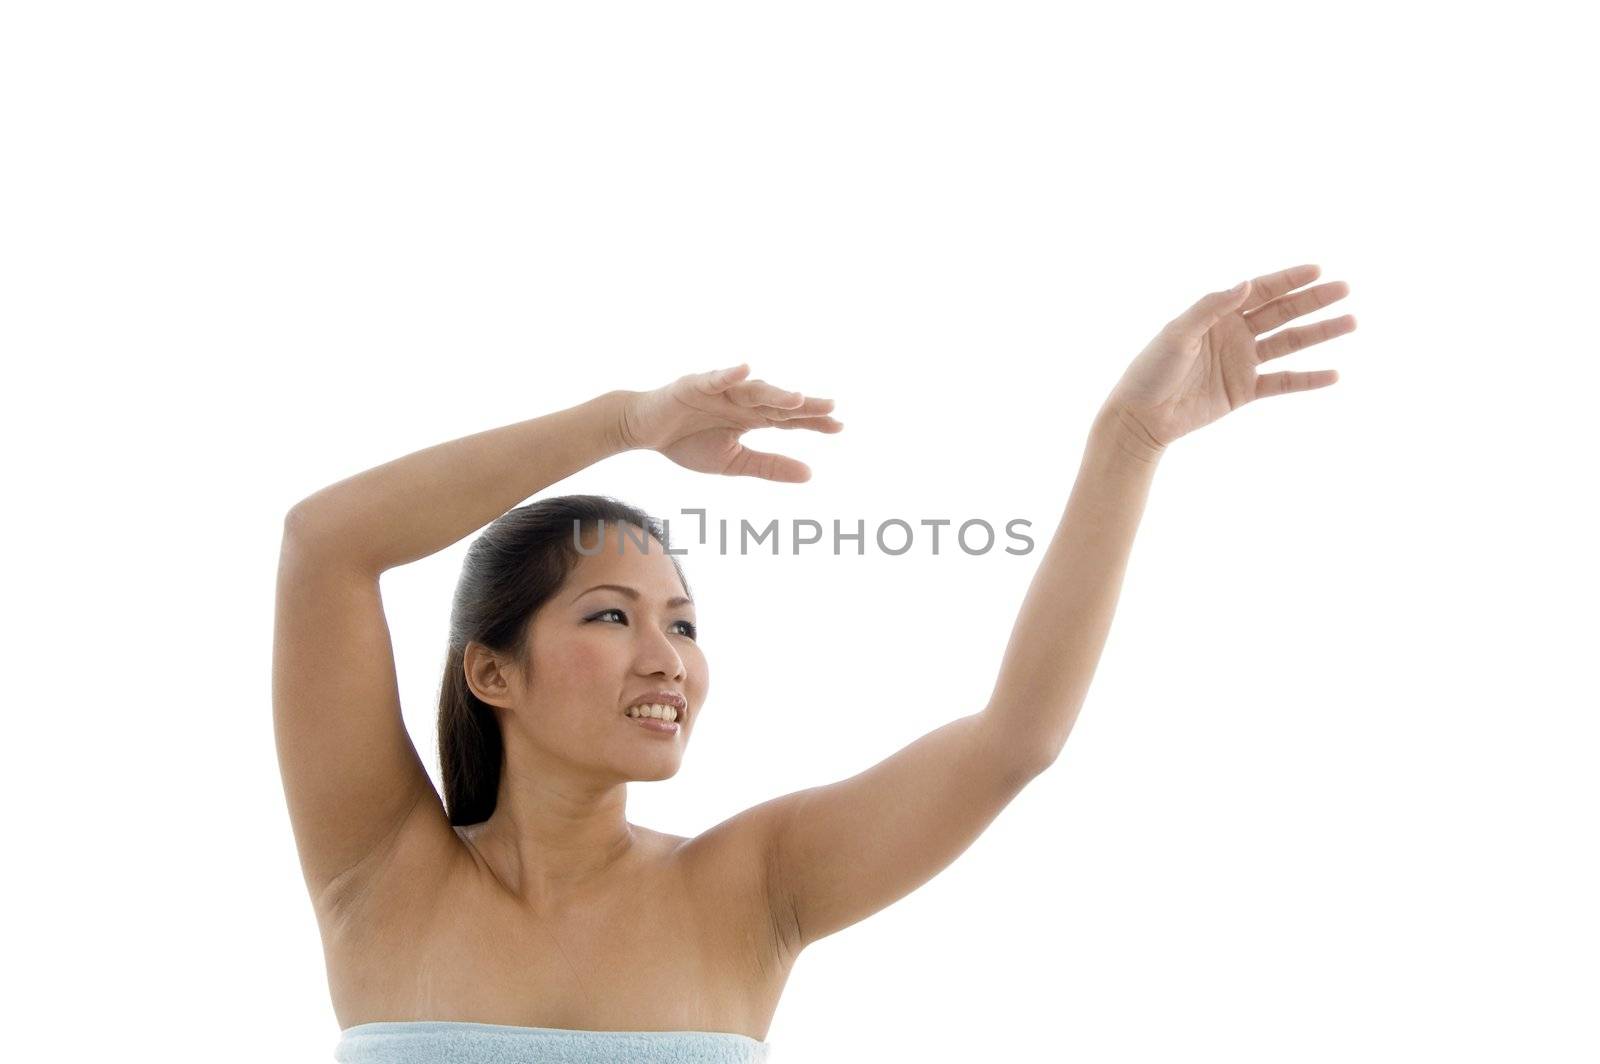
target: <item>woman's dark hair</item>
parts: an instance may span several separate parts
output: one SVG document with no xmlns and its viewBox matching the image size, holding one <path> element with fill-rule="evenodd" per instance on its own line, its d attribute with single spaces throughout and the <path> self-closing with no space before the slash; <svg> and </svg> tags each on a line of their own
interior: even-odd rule
<svg viewBox="0 0 1600 1064">
<path fill-rule="evenodd" d="M 515 663 L 526 677 L 531 673 L 525 638 L 536 611 L 560 589 L 581 558 L 578 541 L 590 555 L 604 544 L 601 522 L 616 528 L 634 544 L 647 545 L 645 533 L 657 540 L 663 549 L 670 547 L 665 528 L 641 510 L 608 496 L 568 495 L 543 499 L 511 510 L 489 524 L 468 548 L 453 599 L 445 669 L 440 693 L 437 725 L 440 765 L 448 820 L 455 827 L 486 821 L 495 810 L 504 757 L 504 741 L 494 708 L 472 693 L 464 674 L 464 656 L 468 642 L 477 642 Z M 684 575 L 675 555 L 669 555 L 681 581 Z"/>
</svg>

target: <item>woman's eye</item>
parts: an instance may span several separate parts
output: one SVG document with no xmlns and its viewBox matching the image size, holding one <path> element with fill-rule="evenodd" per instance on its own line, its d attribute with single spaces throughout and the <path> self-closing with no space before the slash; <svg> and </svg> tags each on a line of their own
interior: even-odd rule
<svg viewBox="0 0 1600 1064">
<path fill-rule="evenodd" d="M 692 639 L 697 639 L 698 628 L 694 623 L 687 620 L 681 620 L 674 623 L 684 627 L 686 635 Z M 626 623 L 626 614 L 620 608 L 611 608 L 599 612 L 588 619 L 597 620 L 611 614 L 619 615 Z"/>
</svg>

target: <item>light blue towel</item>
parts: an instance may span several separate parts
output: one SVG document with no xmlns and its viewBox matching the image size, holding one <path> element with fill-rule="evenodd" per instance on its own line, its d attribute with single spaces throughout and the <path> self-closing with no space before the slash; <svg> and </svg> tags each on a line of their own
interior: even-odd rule
<svg viewBox="0 0 1600 1064">
<path fill-rule="evenodd" d="M 359 1024 L 343 1030 L 334 1055 L 340 1064 L 765 1064 L 771 1044 L 739 1033 L 695 1031 L 601 1031 L 504 1025 L 457 1021 L 384 1021 Z"/>
</svg>

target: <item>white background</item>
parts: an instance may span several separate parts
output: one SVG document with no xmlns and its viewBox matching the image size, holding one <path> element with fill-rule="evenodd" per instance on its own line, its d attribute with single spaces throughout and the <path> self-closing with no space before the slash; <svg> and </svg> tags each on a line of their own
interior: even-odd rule
<svg viewBox="0 0 1600 1064">
<path fill-rule="evenodd" d="M 958 861 L 913 895 L 801 955 L 768 1035 L 776 1061 L 1042 1059 L 1090 1062 L 1597 1059 L 1597 838 L 1593 413 L 1597 351 L 1592 55 L 1561 5 L 737 4 L 8 4 L 0 26 L 0 314 L 6 375 L 7 810 L 13 838 L 5 993 L 19 1039 L 44 1038 L 76 1060 L 145 1050 L 173 1060 L 330 1060 L 338 1032 L 275 762 L 269 684 L 274 575 L 284 510 L 323 485 L 434 443 L 747 359 L 758 378 L 837 400 L 840 435 L 761 431 L 745 441 L 810 463 L 808 484 L 705 477 L 644 452 L 613 458 L 546 491 L 611 493 L 665 517 L 694 505 L 731 520 L 1031 519 L 1034 553 L 766 556 L 687 555 L 713 690 L 679 775 L 629 789 L 630 820 L 688 836 L 768 797 L 850 776 L 987 699 L 1014 617 L 1073 483 L 1090 417 L 1127 363 L 1161 326 L 1209 290 L 1308 261 L 1353 292 L 1310 320 L 1355 313 L 1360 329 L 1272 366 L 1340 370 L 1332 388 L 1256 402 L 1175 445 L 1158 471 L 1106 650 L 1068 749 Z M 462 541 L 383 578 L 407 726 L 438 782 L 433 713 Z"/>
</svg>

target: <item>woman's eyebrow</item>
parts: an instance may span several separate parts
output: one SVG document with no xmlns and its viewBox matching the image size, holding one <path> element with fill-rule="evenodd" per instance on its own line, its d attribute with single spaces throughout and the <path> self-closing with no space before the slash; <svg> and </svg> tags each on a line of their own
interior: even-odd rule
<svg viewBox="0 0 1600 1064">
<path fill-rule="evenodd" d="M 613 584 L 600 584 L 587 589 L 574 597 L 574 601 L 594 591 L 604 589 L 614 590 L 622 593 L 632 599 L 636 600 L 640 598 L 640 592 L 631 587 Z M 668 600 L 666 604 L 668 608 L 675 608 L 682 605 L 693 605 L 693 599 L 686 597 L 679 596 Z"/>
</svg>

